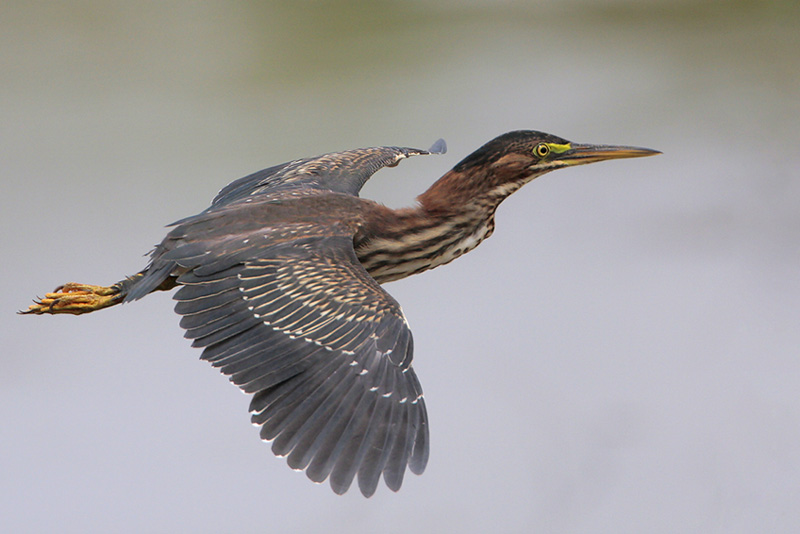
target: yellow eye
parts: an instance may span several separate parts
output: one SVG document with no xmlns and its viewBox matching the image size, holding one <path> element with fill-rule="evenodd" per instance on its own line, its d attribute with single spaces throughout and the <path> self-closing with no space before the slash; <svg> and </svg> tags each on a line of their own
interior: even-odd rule
<svg viewBox="0 0 800 534">
<path fill-rule="evenodd" d="M 546 156 L 550 153 L 550 147 L 544 143 L 540 143 L 533 150 L 534 154 L 540 158 L 544 158 Z"/>
</svg>

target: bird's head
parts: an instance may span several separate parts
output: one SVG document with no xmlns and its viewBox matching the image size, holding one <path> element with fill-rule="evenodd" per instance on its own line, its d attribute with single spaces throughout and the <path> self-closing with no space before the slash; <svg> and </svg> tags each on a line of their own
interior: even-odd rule
<svg viewBox="0 0 800 534">
<path fill-rule="evenodd" d="M 525 184 L 537 177 L 557 169 L 613 159 L 649 156 L 661 153 L 650 149 L 626 146 L 578 144 L 553 135 L 537 131 L 511 131 L 490 141 L 462 160 L 421 198 L 424 204 L 436 204 L 448 197 L 450 201 L 455 201 L 457 197 L 464 197 L 460 200 L 475 199 L 486 200 L 490 203 L 498 203 Z"/>
<path fill-rule="evenodd" d="M 661 152 L 644 148 L 625 146 L 578 144 L 553 135 L 537 131 L 514 131 L 502 135 L 490 141 L 468 156 L 454 167 L 454 171 L 462 173 L 466 176 L 483 176 L 488 179 L 487 189 L 520 186 L 541 175 L 557 169 L 614 159 L 640 157 L 654 155 Z"/>
</svg>

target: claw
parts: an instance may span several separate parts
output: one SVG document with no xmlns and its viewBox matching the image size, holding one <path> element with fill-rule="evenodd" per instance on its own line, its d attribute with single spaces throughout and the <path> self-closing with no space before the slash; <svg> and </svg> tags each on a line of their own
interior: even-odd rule
<svg viewBox="0 0 800 534">
<path fill-rule="evenodd" d="M 17 312 L 21 314 L 56 314 L 67 313 L 77 315 L 94 311 L 118 304 L 123 299 L 118 286 L 102 286 L 74 283 L 68 283 L 58 287 L 51 293 L 47 293 L 44 298 L 37 298 L 27 310 Z"/>
</svg>

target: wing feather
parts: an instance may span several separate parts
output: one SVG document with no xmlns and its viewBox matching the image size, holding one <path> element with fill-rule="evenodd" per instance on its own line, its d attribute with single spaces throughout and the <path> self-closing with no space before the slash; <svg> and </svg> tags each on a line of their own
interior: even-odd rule
<svg viewBox="0 0 800 534">
<path fill-rule="evenodd" d="M 413 347 L 412 336 L 398 303 L 369 276 L 354 255 L 351 230 L 336 228 L 290 240 L 290 229 L 261 231 L 268 236 L 257 249 L 243 246 L 256 235 L 227 235 L 217 241 L 192 232 L 190 226 L 179 230 L 180 237 L 162 259 L 179 266 L 176 312 L 182 315 L 181 324 L 194 346 L 204 347 L 203 357 L 244 391 L 253 394 L 250 411 L 263 439 L 271 441 L 273 452 L 317 482 L 329 479 L 334 492 L 345 493 L 357 476 L 363 495 L 373 494 L 382 473 L 388 487 L 396 491 L 402 483 L 406 467 L 421 474 L 427 460 L 428 438 L 427 417 L 417 378 L 411 366 Z M 246 190 L 240 187 L 230 192 L 236 196 Z"/>
<path fill-rule="evenodd" d="M 395 166 L 403 159 L 417 155 L 442 154 L 447 150 L 444 141 L 440 139 L 428 150 L 405 147 L 375 147 L 356 149 L 297 160 L 274 166 L 257 172 L 233 182 L 221 190 L 213 201 L 211 209 L 223 206 L 251 196 L 270 193 L 283 189 L 309 187 L 344 193 L 357 196 L 366 181 L 381 168 Z"/>
</svg>

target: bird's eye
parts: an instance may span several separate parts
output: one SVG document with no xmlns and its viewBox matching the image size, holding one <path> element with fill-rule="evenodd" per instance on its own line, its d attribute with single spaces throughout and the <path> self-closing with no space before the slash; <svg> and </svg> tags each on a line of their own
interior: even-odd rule
<svg viewBox="0 0 800 534">
<path fill-rule="evenodd" d="M 540 158 L 547 156 L 550 152 L 550 147 L 544 143 L 539 143 L 533 150 L 534 154 Z"/>
</svg>

